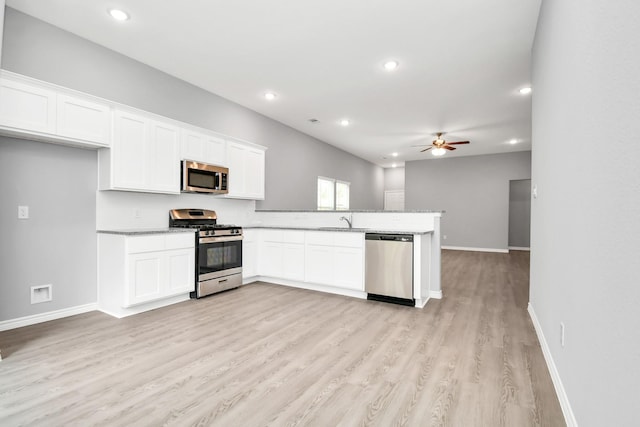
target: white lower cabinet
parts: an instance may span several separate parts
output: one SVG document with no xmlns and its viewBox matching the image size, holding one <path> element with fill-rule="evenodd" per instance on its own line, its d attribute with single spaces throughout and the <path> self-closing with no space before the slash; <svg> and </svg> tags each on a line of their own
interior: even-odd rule
<svg viewBox="0 0 640 427">
<path fill-rule="evenodd" d="M 120 317 L 137 312 L 144 311 L 144 307 L 131 312 L 125 309 L 181 295 L 186 295 L 195 288 L 195 238 L 193 232 L 185 233 L 170 233 L 142 235 L 99 234 L 98 267 L 99 308 Z"/>
<path fill-rule="evenodd" d="M 262 276 L 299 282 L 358 291 L 364 291 L 364 233 L 321 231 L 306 231 L 286 229 L 245 229 L 245 240 L 243 244 L 245 255 L 243 260 L 245 266 L 253 261 L 247 259 L 246 253 L 255 240 L 259 241 L 258 260 L 258 271 L 254 274 L 245 274 L 244 277 Z M 246 241 L 247 232 L 251 232 L 251 241 Z"/>
<path fill-rule="evenodd" d="M 242 269 L 242 274 L 243 278 L 250 278 L 258 275 L 258 246 L 260 230 L 254 229 L 244 229 L 243 233 L 242 250 L 243 248 L 242 261 L 243 262 Z"/>
<path fill-rule="evenodd" d="M 282 277 L 286 279 L 298 281 L 303 281 L 305 277 L 305 248 L 304 244 L 294 243 L 283 243 L 282 251 L 283 255 L 283 260 Z"/>
<path fill-rule="evenodd" d="M 360 291 L 364 291 L 364 233 L 336 232 L 307 232 L 307 239 L 305 269 L 305 281 L 307 282 Z"/>
<path fill-rule="evenodd" d="M 305 236 L 305 231 L 285 230 L 262 230 L 259 256 L 260 258 L 259 269 L 260 275 L 278 278 L 301 281 L 304 280 L 304 268 L 305 250 L 304 246 Z"/>
</svg>

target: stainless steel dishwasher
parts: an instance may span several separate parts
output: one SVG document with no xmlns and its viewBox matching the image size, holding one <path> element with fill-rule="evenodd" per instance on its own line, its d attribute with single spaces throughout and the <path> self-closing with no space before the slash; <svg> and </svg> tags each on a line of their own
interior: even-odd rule
<svg viewBox="0 0 640 427">
<path fill-rule="evenodd" d="M 413 296 L 413 236 L 404 234 L 391 234 L 365 233 L 365 290 L 368 294 L 367 299 L 395 303 L 404 305 L 415 306 L 415 300 Z"/>
</svg>

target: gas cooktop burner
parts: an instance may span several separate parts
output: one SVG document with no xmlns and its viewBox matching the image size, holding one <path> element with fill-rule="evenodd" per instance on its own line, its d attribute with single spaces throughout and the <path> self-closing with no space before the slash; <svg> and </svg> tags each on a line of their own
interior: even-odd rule
<svg viewBox="0 0 640 427">
<path fill-rule="evenodd" d="M 170 211 L 169 218 L 169 226 L 172 227 L 196 229 L 199 230 L 199 237 L 232 235 L 242 235 L 242 228 L 236 225 L 228 224 L 217 224 L 217 215 L 214 211 L 198 209 L 176 209 Z"/>
</svg>

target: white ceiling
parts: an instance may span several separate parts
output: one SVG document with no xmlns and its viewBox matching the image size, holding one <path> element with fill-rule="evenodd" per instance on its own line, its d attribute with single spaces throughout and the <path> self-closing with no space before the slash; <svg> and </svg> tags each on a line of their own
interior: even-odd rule
<svg viewBox="0 0 640 427">
<path fill-rule="evenodd" d="M 530 84 L 530 57 L 540 0 L 189 0 L 6 0 L 7 5 L 208 90 L 383 167 L 409 160 L 434 158 L 413 145 L 431 142 L 434 132 L 445 131 L 447 141 L 468 140 L 472 143 L 447 153 L 446 157 L 529 150 L 531 146 L 531 98 L 518 93 L 520 88 Z M 117 6 L 130 14 L 131 19 L 123 23 L 115 22 L 106 11 Z M 384 71 L 382 64 L 388 59 L 396 59 L 401 64 L 395 72 Z M 279 94 L 275 101 L 267 102 L 263 96 L 267 90 Z M 351 120 L 348 127 L 339 126 L 342 117 Z M 506 142 L 514 137 L 522 141 L 514 146 Z M 320 120 L 315 125 L 307 121 L 312 118 Z M 397 159 L 391 157 L 391 152 L 399 152 Z"/>
</svg>

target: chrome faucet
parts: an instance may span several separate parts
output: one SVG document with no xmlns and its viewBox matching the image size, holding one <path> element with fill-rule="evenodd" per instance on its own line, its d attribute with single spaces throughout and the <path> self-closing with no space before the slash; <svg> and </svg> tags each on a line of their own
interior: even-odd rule
<svg viewBox="0 0 640 427">
<path fill-rule="evenodd" d="M 340 220 L 345 220 L 347 222 L 349 230 L 350 229 L 352 229 L 352 215 L 350 214 L 348 219 L 346 216 L 344 216 L 340 217 Z"/>
</svg>

